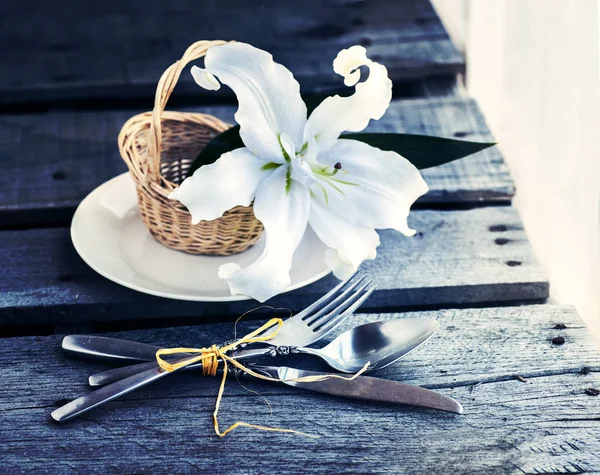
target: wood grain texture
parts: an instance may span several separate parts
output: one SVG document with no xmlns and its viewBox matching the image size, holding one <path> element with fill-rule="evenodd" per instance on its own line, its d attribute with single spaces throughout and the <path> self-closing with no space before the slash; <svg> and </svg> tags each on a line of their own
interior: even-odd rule
<svg viewBox="0 0 600 475">
<path fill-rule="evenodd" d="M 332 70 L 332 61 L 340 49 L 356 44 L 368 46 L 371 56 L 387 66 L 393 81 L 464 72 L 464 59 L 453 45 L 428 0 L 406 0 L 400 5 L 390 0 L 364 2 L 352 0 L 313 0 L 298 2 L 254 1 L 250 4 L 244 0 L 195 2 L 190 0 L 174 2 L 119 1 L 111 0 L 96 5 L 67 0 L 58 8 L 47 2 L 26 0 L 22 2 L 2 2 L 0 17 L 4 20 L 0 32 L 0 42 L 7 46 L 0 61 L 0 104 L 13 104 L 21 102 L 56 101 L 86 99 L 152 98 L 159 77 L 168 66 L 178 59 L 189 45 L 198 40 L 229 39 L 251 43 L 272 53 L 277 60 L 294 72 L 305 92 L 339 89 L 342 83 Z M 197 87 L 186 73 L 176 94 L 183 95 L 213 95 Z M 222 93 L 231 99 L 231 92 L 224 87 Z"/>
<path fill-rule="evenodd" d="M 363 268 L 379 286 L 365 304 L 364 309 L 395 309 L 429 306 L 436 307 L 522 301 L 540 301 L 548 297 L 548 285 L 531 249 L 516 210 L 511 207 L 494 207 L 463 211 L 413 211 L 408 222 L 419 233 L 408 239 L 393 231 L 383 231 L 377 259 L 363 263 Z M 0 325 L 77 323 L 172 317 L 206 318 L 210 316 L 231 319 L 258 305 L 253 301 L 217 303 L 184 302 L 149 296 L 124 288 L 98 275 L 79 258 L 73 249 L 67 228 L 53 228 L 0 232 L 0 254 L 2 262 L 9 262 L 0 276 Z M 337 281 L 332 275 L 309 286 L 271 299 L 268 304 L 300 310 L 327 292 Z"/>
<path fill-rule="evenodd" d="M 68 224 L 76 207 L 82 199 L 98 185 L 125 171 L 126 167 L 118 153 L 116 138 L 123 123 L 132 115 L 140 111 L 99 111 L 93 112 L 64 112 L 30 115 L 4 115 L 0 119 L 0 227 L 45 224 Z M 467 204 L 508 201 L 514 193 L 514 186 L 498 149 L 493 147 L 470 157 L 423 172 L 431 191 L 421 199 L 419 206 Z M 453 97 L 394 101 L 383 119 L 371 124 L 368 130 L 376 132 L 401 132 L 433 135 L 477 141 L 491 141 L 491 134 L 475 102 L 469 98 Z M 235 106 L 219 106 L 194 109 L 214 115 L 229 122 L 234 122 Z"/>
<path fill-rule="evenodd" d="M 60 351 L 60 336 L 0 339 L 0 362 L 4 368 L 0 399 L 3 470 L 12 473 L 49 471 L 53 473 L 76 472 L 112 473 L 125 471 L 150 472 L 162 471 L 181 472 L 215 471 L 222 473 L 307 472 L 318 473 L 579 473 L 600 471 L 600 411 L 597 398 L 586 394 L 585 389 L 600 386 L 600 351 L 573 308 L 548 305 L 381 315 L 354 315 L 339 332 L 355 324 L 379 319 L 429 317 L 438 319 L 441 329 L 428 343 L 392 366 L 378 372 L 377 376 L 433 388 L 462 402 L 466 413 L 460 416 L 415 409 L 344 400 L 251 380 L 244 385 L 266 397 L 273 407 L 272 416 L 263 400 L 238 385 L 234 380 L 228 382 L 220 419 L 223 426 L 238 420 L 292 428 L 321 436 L 318 440 L 241 428 L 222 440 L 212 432 L 211 417 L 218 383 L 192 374 L 175 375 L 61 426 L 51 422 L 48 415 L 54 408 L 88 391 L 85 384 L 86 375 L 104 366 L 68 359 Z M 126 332 L 115 335 L 165 345 L 204 345 L 232 337 L 232 323 L 216 325 Z M 323 368 L 305 355 L 284 363 L 313 368 Z M 565 345 L 555 346 L 549 341 L 559 334 L 565 337 Z M 245 332 L 258 323 L 241 322 L 237 332 Z M 566 324 L 566 329 L 554 329 L 557 323 Z"/>
</svg>

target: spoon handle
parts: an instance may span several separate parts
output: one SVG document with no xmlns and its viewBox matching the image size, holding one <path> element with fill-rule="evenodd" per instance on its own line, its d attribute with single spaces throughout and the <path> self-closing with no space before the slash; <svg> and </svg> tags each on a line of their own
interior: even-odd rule
<svg viewBox="0 0 600 475">
<path fill-rule="evenodd" d="M 294 347 L 290 348 L 290 353 L 299 354 L 308 354 L 313 355 L 325 360 L 326 361 L 328 361 L 326 357 L 325 357 L 320 349 L 318 349 L 307 347 Z"/>
</svg>

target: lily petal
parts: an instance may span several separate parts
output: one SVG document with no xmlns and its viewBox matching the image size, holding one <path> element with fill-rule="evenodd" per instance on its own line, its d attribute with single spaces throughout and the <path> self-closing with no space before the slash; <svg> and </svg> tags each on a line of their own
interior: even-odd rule
<svg viewBox="0 0 600 475">
<path fill-rule="evenodd" d="M 214 76 L 233 89 L 238 99 L 239 105 L 235 118 L 240 127 L 240 136 L 245 145 L 256 155 L 272 162 L 284 163 L 280 135 L 287 134 L 297 150 L 301 148 L 307 112 L 306 107 L 300 95 L 299 85 L 290 71 L 280 64 L 274 62 L 271 54 L 244 43 L 230 43 L 210 48 L 205 55 L 205 70 L 196 67 L 192 68 L 192 73 L 198 84 L 208 89 L 215 89 Z"/>
<path fill-rule="evenodd" d="M 236 206 L 246 206 L 250 205 L 261 182 L 273 171 L 263 169 L 265 162 L 257 157 L 247 148 L 240 148 L 222 155 L 215 163 L 198 168 L 191 177 L 184 180 L 182 184 L 169 195 L 170 199 L 178 200 L 187 207 L 192 216 L 192 224 L 196 224 L 203 220 L 209 221 L 220 217 L 226 211 Z"/>
<path fill-rule="evenodd" d="M 325 153 L 318 156 L 319 162 L 331 167 L 339 162 L 341 171 L 332 177 L 322 180 L 319 184 L 327 190 L 327 200 L 321 188 L 313 186 L 314 198 L 348 221 L 375 229 L 391 228 L 410 236 L 416 232 L 408 227 L 407 220 L 411 206 L 419 197 L 427 192 L 428 188 L 417 168 L 406 159 L 395 152 L 381 150 L 356 140 L 340 139 Z"/>
<path fill-rule="evenodd" d="M 337 278 L 343 280 L 353 274 L 364 260 L 376 258 L 376 249 L 380 243 L 379 235 L 373 228 L 349 222 L 326 206 L 316 200 L 312 200 L 309 221 L 310 225 L 324 244 L 331 248 L 326 251 L 325 259 L 328 266 Z"/>
<path fill-rule="evenodd" d="M 204 69 L 195 66 L 191 68 L 191 73 L 196 83 L 206 90 L 219 90 L 221 85 L 220 84 L 215 76 Z"/>
<path fill-rule="evenodd" d="M 219 270 L 219 276 L 227 281 L 232 294 L 244 294 L 262 302 L 283 291 L 291 284 L 289 273 L 291 267 L 293 255 L 304 234 L 308 219 L 310 203 L 310 191 L 291 179 L 288 186 L 287 167 L 280 167 L 265 179 L 257 193 L 254 204 L 255 216 L 264 224 L 266 241 L 264 251 L 256 261 L 243 270 L 238 264 L 230 263 L 222 265 Z"/>
<path fill-rule="evenodd" d="M 346 86 L 355 86 L 355 93 L 348 97 L 333 96 L 326 99 L 316 108 L 308 119 L 307 128 L 314 136 L 319 146 L 319 151 L 324 151 L 330 148 L 343 131 L 362 131 L 368 124 L 371 119 L 377 120 L 381 118 L 389 106 L 392 96 L 392 82 L 388 77 L 387 70 L 384 66 L 369 59 L 366 55 L 366 49 L 360 45 L 340 51 L 333 64 L 335 72 L 344 77 Z M 369 76 L 367 80 L 357 84 L 360 77 L 359 66 L 365 66 L 369 68 Z"/>
</svg>

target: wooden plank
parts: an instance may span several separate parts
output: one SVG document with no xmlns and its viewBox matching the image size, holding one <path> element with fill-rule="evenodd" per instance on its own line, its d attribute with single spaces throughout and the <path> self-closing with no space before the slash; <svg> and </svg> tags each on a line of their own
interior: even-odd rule
<svg viewBox="0 0 600 475">
<path fill-rule="evenodd" d="M 40 101 L 78 100 L 152 97 L 159 77 L 168 66 L 180 57 L 187 46 L 200 39 L 232 39 L 248 42 L 271 52 L 277 60 L 294 72 L 305 92 L 339 89 L 341 84 L 330 66 L 338 50 L 355 44 L 368 45 L 371 55 L 386 64 L 394 81 L 464 72 L 464 58 L 453 45 L 428 0 L 403 1 L 401 8 L 392 0 L 365 2 L 330 0 L 314 0 L 298 2 L 253 1 L 205 2 L 201 5 L 191 0 L 175 2 L 109 1 L 93 6 L 70 0 L 57 9 L 47 3 L 28 0 L 10 5 L 4 2 L 0 9 L 0 17 L 6 20 L 0 30 L 0 42 L 8 46 L 0 62 L 0 104 L 30 103 Z M 189 74 L 185 74 L 177 94 L 198 96 L 207 93 L 194 85 Z M 230 91 L 222 90 L 230 98 Z"/>
<path fill-rule="evenodd" d="M 377 260 L 365 262 L 363 269 L 373 277 L 379 287 L 365 304 L 364 309 L 398 309 L 482 304 L 489 305 L 493 302 L 540 301 L 548 297 L 548 284 L 534 256 L 516 210 L 511 207 L 495 207 L 463 211 L 413 211 L 408 223 L 419 232 L 414 238 L 406 238 L 393 231 L 382 231 Z M 203 303 L 169 300 L 138 293 L 111 282 L 92 271 L 75 253 L 66 228 L 1 231 L 0 236 L 0 259 L 7 264 L 0 278 L 0 325 L 75 323 L 177 317 L 205 319 L 209 317 L 233 318 L 256 306 L 256 302 Z M 317 299 L 333 286 L 337 279 L 330 276 L 288 295 L 283 294 L 268 301 L 271 305 L 299 310 Z"/>
<path fill-rule="evenodd" d="M 399 362 L 377 373 L 381 377 L 426 386 L 458 399 L 466 410 L 462 416 L 371 403 L 347 401 L 257 381 L 243 383 L 269 400 L 273 413 L 261 398 L 229 380 L 220 418 L 222 427 L 239 420 L 291 428 L 322 436 L 317 440 L 240 428 L 222 440 L 213 434 L 211 418 L 218 382 L 199 378 L 195 373 L 171 377 L 59 427 L 48 419 L 52 409 L 86 392 L 85 377 L 103 366 L 67 359 L 60 350 L 60 336 L 0 339 L 0 361 L 4 369 L 0 395 L 0 432 L 3 442 L 3 469 L 9 472 L 72 471 L 124 472 L 135 466 L 139 472 L 171 471 L 180 472 L 214 471 L 224 473 L 297 472 L 300 466 L 315 473 L 579 473 L 600 471 L 600 437 L 600 409 L 597 398 L 586 394 L 585 389 L 600 386 L 600 351 L 573 308 L 547 305 L 492 309 L 474 309 L 386 315 L 355 315 L 344 327 L 377 319 L 430 317 L 439 319 L 440 330 L 428 343 Z M 232 336 L 232 323 L 218 325 L 124 332 L 116 335 L 169 346 L 209 344 Z M 312 359 L 297 356 L 285 363 L 315 367 Z M 565 336 L 565 345 L 553 345 L 550 340 L 557 335 Z M 241 322 L 237 332 L 247 332 L 252 324 Z M 114 456 L 114 446 L 119 448 L 118 458 Z"/>
<path fill-rule="evenodd" d="M 498 147 L 493 147 L 477 154 L 442 166 L 424 170 L 423 175 L 430 186 L 430 191 L 418 202 L 425 207 L 452 203 L 456 204 L 471 205 L 478 203 L 496 203 L 510 201 L 516 190 Z M 390 107 L 387 112 L 385 118 L 377 122 L 373 122 L 367 130 L 381 132 L 398 132 L 430 135 L 475 141 L 493 141 L 492 135 L 476 102 L 469 98 L 453 96 L 402 101 L 403 107 Z"/>
<path fill-rule="evenodd" d="M 7 115 L 0 117 L 0 188 L 4 191 L 0 196 L 0 227 L 45 224 L 67 224 L 80 201 L 99 184 L 127 170 L 117 150 L 116 138 L 123 123 L 136 112 L 131 111 L 66 112 L 30 115 Z M 462 160 L 423 172 L 431 191 L 419 202 L 419 206 L 466 204 L 509 201 L 514 191 L 514 187 L 499 150 L 495 147 Z M 416 133 L 487 142 L 493 138 L 475 102 L 469 98 L 453 97 L 428 99 L 394 101 L 384 118 L 371 124 L 370 131 Z M 233 115 L 236 109 L 232 106 L 218 106 L 199 109 L 229 122 L 234 122 Z"/>
</svg>

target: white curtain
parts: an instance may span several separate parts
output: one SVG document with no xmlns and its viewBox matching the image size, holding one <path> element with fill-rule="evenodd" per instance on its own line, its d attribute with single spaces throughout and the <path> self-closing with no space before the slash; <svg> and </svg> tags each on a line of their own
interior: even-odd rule
<svg viewBox="0 0 600 475">
<path fill-rule="evenodd" d="M 516 204 L 522 216 L 532 244 L 550 280 L 554 301 L 574 305 L 596 335 L 600 336 L 600 5 L 597 0 L 434 0 L 434 4 L 457 44 L 464 49 L 467 60 L 467 89 L 478 101 L 507 161 L 517 187 Z"/>
</svg>

